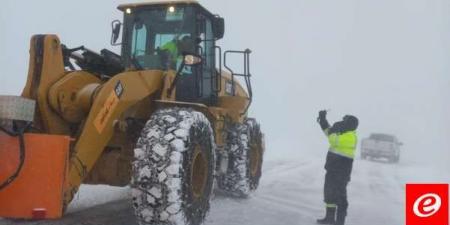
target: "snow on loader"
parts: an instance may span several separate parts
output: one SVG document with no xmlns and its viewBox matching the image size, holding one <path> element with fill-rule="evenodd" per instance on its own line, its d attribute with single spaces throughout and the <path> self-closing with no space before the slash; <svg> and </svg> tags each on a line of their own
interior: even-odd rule
<svg viewBox="0 0 450 225">
<path fill-rule="evenodd" d="M 81 184 L 102 184 L 131 187 L 133 206 L 139 224 L 201 224 L 208 210 L 214 186 L 235 197 L 246 197 L 258 187 L 264 151 L 263 135 L 255 119 L 247 117 L 247 112 L 252 100 L 249 65 L 250 50 L 240 51 L 223 51 L 215 42 L 224 36 L 224 19 L 211 13 L 194 0 L 172 0 L 133 4 L 125 4 L 118 7 L 124 14 L 123 22 L 113 20 L 112 27 L 111 45 L 121 45 L 121 56 L 105 49 L 98 53 L 83 47 L 69 49 L 54 35 L 34 35 L 31 40 L 28 78 L 22 96 L 0 96 L 0 218 L 53 219 L 62 217 Z M 231 57 L 243 59 L 242 72 L 234 72 L 227 63 L 227 56 L 229 63 Z M 238 81 L 244 81 L 244 87 Z"/>
</svg>

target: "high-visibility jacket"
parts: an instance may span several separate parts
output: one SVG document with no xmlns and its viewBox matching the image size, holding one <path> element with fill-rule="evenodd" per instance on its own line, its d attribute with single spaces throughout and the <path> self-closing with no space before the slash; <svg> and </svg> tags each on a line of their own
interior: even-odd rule
<svg viewBox="0 0 450 225">
<path fill-rule="evenodd" d="M 181 60 L 183 56 L 179 55 L 178 47 L 175 41 L 172 41 L 168 42 L 162 46 L 161 47 L 162 50 L 166 50 L 169 52 L 170 56 L 170 61 L 172 65 L 177 67 L 179 67 L 175 65 L 177 65 L 177 61 Z M 176 67 L 175 69 L 177 69 Z"/>
<path fill-rule="evenodd" d="M 349 131 L 341 134 L 337 133 L 328 134 L 328 138 L 329 144 L 330 145 L 329 150 L 330 151 L 336 154 L 349 158 L 354 159 L 357 143 L 357 136 L 355 131 Z M 326 129 L 326 134 L 328 133 Z"/>
<path fill-rule="evenodd" d="M 350 131 L 342 133 L 334 133 L 328 134 L 328 129 L 324 130 L 328 138 L 329 144 L 330 144 L 325 166 L 327 173 L 330 173 L 337 177 L 337 179 L 341 179 L 345 181 L 349 181 L 351 174 L 353 161 L 355 154 L 357 143 L 357 136 L 355 131 Z"/>
<path fill-rule="evenodd" d="M 162 50 L 166 50 L 169 52 L 170 56 L 171 64 L 173 68 L 172 69 L 178 70 L 183 60 L 183 56 L 180 54 L 179 56 L 179 52 L 177 44 L 176 45 L 175 41 L 170 41 L 162 46 L 161 48 Z M 182 70 L 182 74 L 192 74 L 192 72 L 188 66 L 185 66 L 183 72 Z"/>
</svg>

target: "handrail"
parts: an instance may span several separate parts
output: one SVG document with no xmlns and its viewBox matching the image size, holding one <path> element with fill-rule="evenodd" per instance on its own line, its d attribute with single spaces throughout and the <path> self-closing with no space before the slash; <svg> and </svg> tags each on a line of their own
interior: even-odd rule
<svg viewBox="0 0 450 225">
<path fill-rule="evenodd" d="M 245 51 L 229 50 L 225 51 L 224 56 L 224 67 L 228 70 L 229 70 L 232 76 L 231 78 L 232 86 L 232 93 L 234 97 L 235 95 L 235 85 L 234 78 L 235 76 L 239 76 L 244 77 L 246 84 L 249 97 L 248 96 L 249 102 L 248 106 L 247 104 L 245 111 L 240 114 L 242 115 L 246 114 L 252 102 L 253 96 L 253 95 L 251 83 L 250 77 L 251 79 L 250 68 L 250 56 L 251 50 L 249 49 L 243 50 Z M 227 55 L 230 54 L 243 54 L 244 56 L 244 69 L 243 74 L 237 73 L 234 72 L 227 64 Z"/>
<path fill-rule="evenodd" d="M 222 85 L 221 75 L 222 73 L 222 50 L 220 46 L 215 46 L 213 47 L 217 50 L 219 50 L 219 54 L 215 54 L 220 58 L 218 59 L 219 65 L 219 71 L 218 71 L 214 68 L 216 75 L 216 85 L 213 90 L 218 93 L 219 92 L 221 91 Z"/>
</svg>

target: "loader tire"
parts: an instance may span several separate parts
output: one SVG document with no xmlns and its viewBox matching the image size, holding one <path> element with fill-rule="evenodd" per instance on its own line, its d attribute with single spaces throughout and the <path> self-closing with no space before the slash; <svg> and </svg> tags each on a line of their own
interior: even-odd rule
<svg viewBox="0 0 450 225">
<path fill-rule="evenodd" d="M 131 183 L 132 191 L 133 205 L 138 222 L 142 225 L 156 224 L 161 225 L 198 225 L 202 223 L 210 207 L 210 199 L 213 189 L 215 161 L 215 146 L 213 134 L 209 120 L 201 113 L 187 108 L 171 108 L 169 109 L 162 109 L 155 112 L 145 126 L 138 141 L 134 151 L 133 174 Z"/>
<path fill-rule="evenodd" d="M 262 173 L 262 167 L 264 151 L 264 137 L 260 129 L 260 126 L 255 119 L 248 119 L 242 124 L 236 124 L 232 126 L 227 135 L 227 143 L 225 149 L 228 154 L 228 167 L 226 173 L 218 175 L 218 187 L 230 196 L 241 198 L 246 198 L 250 193 L 258 188 L 259 183 Z"/>
</svg>

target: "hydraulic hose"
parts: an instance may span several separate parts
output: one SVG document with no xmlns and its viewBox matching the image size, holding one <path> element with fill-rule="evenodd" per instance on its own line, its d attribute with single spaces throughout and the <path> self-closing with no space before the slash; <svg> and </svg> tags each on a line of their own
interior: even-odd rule
<svg viewBox="0 0 450 225">
<path fill-rule="evenodd" d="M 19 144 L 20 148 L 19 149 L 20 153 L 19 160 L 19 164 L 17 168 L 14 173 L 1 183 L 0 184 L 0 190 L 1 190 L 10 185 L 19 175 L 23 167 L 26 155 L 25 150 L 25 145 L 24 134 L 26 130 L 30 127 L 31 123 L 27 122 L 22 128 L 17 128 L 16 124 L 14 122 L 13 127 L 15 128 L 14 131 L 9 131 L 9 130 L 5 128 L 0 126 L 0 130 L 4 132 L 10 136 L 19 138 Z"/>
</svg>

